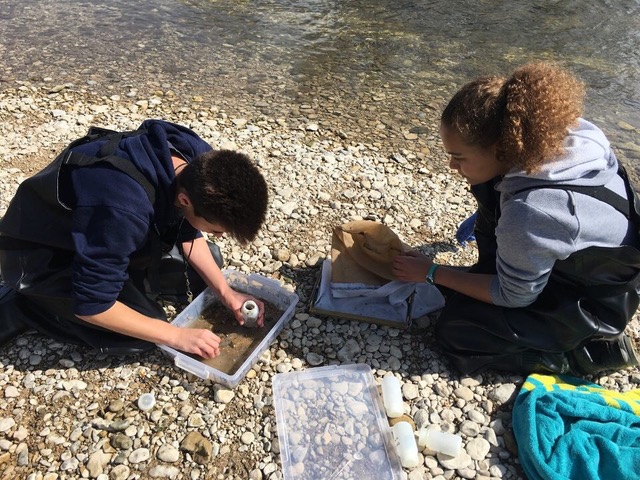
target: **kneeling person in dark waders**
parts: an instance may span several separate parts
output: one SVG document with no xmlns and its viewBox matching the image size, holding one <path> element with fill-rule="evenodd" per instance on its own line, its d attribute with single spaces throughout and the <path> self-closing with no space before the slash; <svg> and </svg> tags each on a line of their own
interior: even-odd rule
<svg viewBox="0 0 640 480">
<path fill-rule="evenodd" d="M 469 375 L 492 369 L 528 374 L 532 372 L 589 375 L 639 365 L 632 338 L 625 332 L 640 303 L 640 202 L 602 129 L 582 118 L 585 85 L 569 72 L 549 63 L 533 63 L 518 68 L 508 77 L 482 77 L 468 82 L 452 98 L 441 115 L 440 134 L 452 168 L 467 181 L 478 205 L 474 228 L 479 260 L 467 270 L 439 264 L 417 251 L 395 257 L 393 270 L 397 280 L 435 283 L 447 297 L 435 328 L 439 344 L 462 374 Z"/>
<path fill-rule="evenodd" d="M 241 307 L 246 300 L 260 301 L 230 288 L 220 269 L 222 262 L 218 248 L 203 237 L 201 231 L 219 237 L 227 233 L 243 244 L 255 238 L 265 218 L 268 197 L 267 186 L 262 174 L 246 155 L 226 150 L 215 151 L 189 128 L 159 120 L 146 120 L 136 131 L 120 132 L 92 128 L 86 136 L 73 142 L 45 169 L 22 183 L 0 222 L 0 273 L 5 286 L 0 286 L 0 343 L 4 343 L 27 329 L 33 329 L 58 340 L 89 346 L 109 354 L 121 355 L 146 351 L 158 343 L 207 358 L 218 356 L 220 338 L 206 329 L 182 329 L 167 323 L 161 301 L 186 301 L 209 285 L 242 324 Z"/>
</svg>

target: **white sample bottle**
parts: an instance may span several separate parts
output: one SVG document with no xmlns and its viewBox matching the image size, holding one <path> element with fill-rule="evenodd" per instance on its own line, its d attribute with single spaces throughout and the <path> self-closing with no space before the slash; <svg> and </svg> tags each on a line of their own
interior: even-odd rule
<svg viewBox="0 0 640 480">
<path fill-rule="evenodd" d="M 241 309 L 241 313 L 244 321 L 244 326 L 248 327 L 252 327 L 256 326 L 258 316 L 259 312 L 259 308 L 257 304 L 251 300 L 247 300 L 243 305 Z"/>
<path fill-rule="evenodd" d="M 385 408 L 387 416 L 390 418 L 395 418 L 400 416 L 404 413 L 402 393 L 399 380 L 394 375 L 386 375 L 381 381 L 383 404 Z"/>
<path fill-rule="evenodd" d="M 393 426 L 392 430 L 396 440 L 397 450 L 401 464 L 405 468 L 413 468 L 419 466 L 418 448 L 412 426 L 407 421 L 400 421 Z"/>
<path fill-rule="evenodd" d="M 458 455 L 461 449 L 462 439 L 459 435 L 443 432 L 433 429 L 422 428 L 419 433 L 418 444 L 421 449 L 427 448 L 433 451 L 445 454 L 454 457 Z"/>
</svg>

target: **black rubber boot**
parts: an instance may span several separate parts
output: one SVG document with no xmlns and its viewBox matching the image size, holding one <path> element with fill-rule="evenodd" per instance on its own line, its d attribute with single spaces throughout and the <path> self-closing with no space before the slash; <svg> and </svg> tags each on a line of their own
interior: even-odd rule
<svg viewBox="0 0 640 480">
<path fill-rule="evenodd" d="M 24 314 L 17 301 L 19 294 L 12 289 L 4 285 L 0 285 L 0 346 L 3 345 L 29 329 L 28 325 L 24 320 Z"/>
<path fill-rule="evenodd" d="M 575 373 L 571 366 L 568 356 L 564 353 L 556 353 L 532 351 L 523 353 L 522 356 L 523 370 L 527 371 L 530 373 L 557 374 L 573 374 Z"/>
<path fill-rule="evenodd" d="M 630 367 L 637 366 L 639 362 L 635 349 L 630 338 L 624 333 L 613 339 L 607 340 L 594 340 L 590 341 L 583 346 L 571 351 L 572 361 L 575 369 L 582 374 L 595 374 L 612 370 L 618 370 Z"/>
<path fill-rule="evenodd" d="M 479 373 L 488 370 L 494 370 L 504 372 L 510 372 L 525 375 L 533 373 L 554 374 L 574 374 L 568 356 L 564 353 L 553 353 L 530 350 L 529 351 L 517 352 L 509 354 L 499 355 L 475 356 L 457 356 L 453 358 L 455 364 L 463 375 L 469 375 Z"/>
</svg>

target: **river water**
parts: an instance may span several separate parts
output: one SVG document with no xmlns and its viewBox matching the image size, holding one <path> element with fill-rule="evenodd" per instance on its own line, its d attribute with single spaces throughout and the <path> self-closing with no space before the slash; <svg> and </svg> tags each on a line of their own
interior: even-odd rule
<svg viewBox="0 0 640 480">
<path fill-rule="evenodd" d="M 410 149 L 414 140 L 437 133 L 437 115 L 449 96 L 466 80 L 484 74 L 508 74 L 514 67 L 532 60 L 553 60 L 567 67 L 584 80 L 589 90 L 585 116 L 602 126 L 624 159 L 640 167 L 640 0 L 435 0 L 421 1 L 395 0 L 113 0 L 101 2 L 81 0 L 0 0 L 0 53 L 3 59 L 0 88 L 14 81 L 47 79 L 113 94 L 171 89 L 183 103 L 187 97 L 218 104 L 231 115 L 260 114 L 318 122 L 321 126 L 332 127 L 348 137 L 382 146 L 395 143 Z"/>
</svg>

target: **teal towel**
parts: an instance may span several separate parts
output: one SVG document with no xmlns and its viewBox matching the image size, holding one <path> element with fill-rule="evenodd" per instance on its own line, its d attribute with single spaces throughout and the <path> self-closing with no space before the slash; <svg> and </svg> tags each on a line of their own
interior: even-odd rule
<svg viewBox="0 0 640 480">
<path fill-rule="evenodd" d="M 574 377 L 533 374 L 529 376 L 517 396 L 513 411 L 513 430 L 517 442 L 520 461 L 529 480 L 585 480 L 600 479 L 605 480 L 640 479 L 640 389 L 622 393 L 605 389 L 598 385 Z"/>
</svg>

